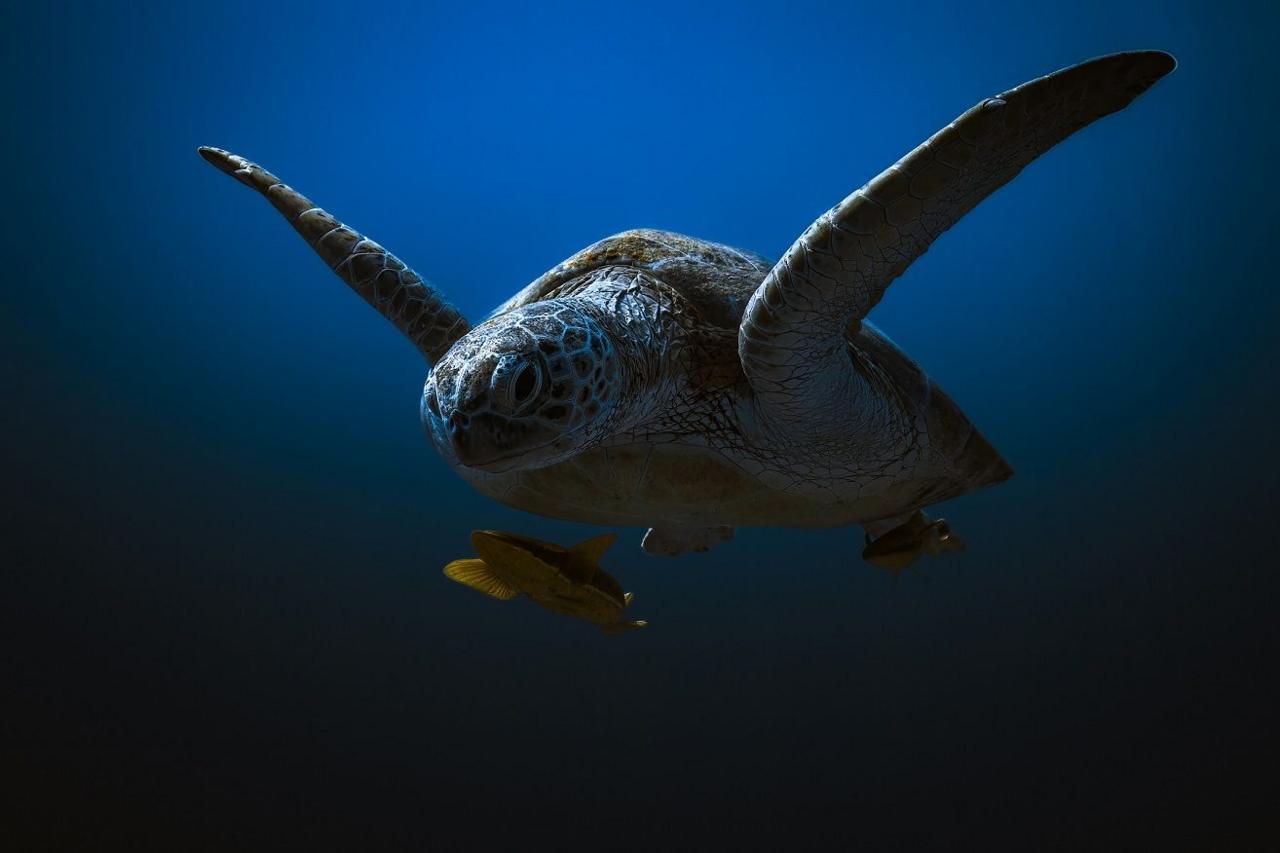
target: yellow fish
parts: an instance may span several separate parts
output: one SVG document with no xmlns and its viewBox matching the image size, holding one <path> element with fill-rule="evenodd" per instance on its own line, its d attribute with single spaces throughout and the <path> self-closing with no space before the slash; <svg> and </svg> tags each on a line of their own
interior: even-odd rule
<svg viewBox="0 0 1280 853">
<path fill-rule="evenodd" d="M 587 540 L 569 549 L 550 543 L 512 533 L 488 530 L 472 531 L 471 541 L 479 557 L 456 560 L 445 566 L 443 572 L 449 578 L 500 600 L 509 600 L 523 594 L 548 610 L 593 622 L 609 635 L 646 626 L 645 621 L 623 621 L 623 612 L 633 599 L 632 594 L 623 592 L 618 581 L 599 566 L 600 559 L 617 538 L 617 534 L 607 534 Z"/>
</svg>

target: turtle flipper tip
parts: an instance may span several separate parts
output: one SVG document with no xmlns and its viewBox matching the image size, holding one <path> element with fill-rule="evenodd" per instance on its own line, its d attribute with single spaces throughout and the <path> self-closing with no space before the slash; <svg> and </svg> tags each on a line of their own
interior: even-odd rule
<svg viewBox="0 0 1280 853">
<path fill-rule="evenodd" d="M 1167 75 L 1177 69 L 1179 64 L 1177 58 L 1167 51 L 1157 49 L 1138 51 L 1151 59 L 1157 73 L 1161 76 Z"/>
<path fill-rule="evenodd" d="M 277 178 L 246 159 L 223 149 L 207 146 L 200 146 L 197 150 L 201 157 L 220 171 L 224 172 L 242 183 L 264 194 L 274 184 L 279 183 Z M 306 206 L 311 206 L 311 202 L 306 201 Z M 300 196 L 298 201 L 305 201 Z"/>
<path fill-rule="evenodd" d="M 235 161 L 240 158 L 223 149 L 207 146 L 200 146 L 197 150 L 200 156 L 207 162 L 224 172 L 232 173 L 240 167 Z"/>
</svg>

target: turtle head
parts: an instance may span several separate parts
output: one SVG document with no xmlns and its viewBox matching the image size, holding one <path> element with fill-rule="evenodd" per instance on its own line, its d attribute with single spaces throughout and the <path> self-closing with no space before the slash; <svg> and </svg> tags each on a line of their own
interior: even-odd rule
<svg viewBox="0 0 1280 853">
<path fill-rule="evenodd" d="M 425 385 L 422 400 L 422 421 L 438 450 L 447 458 L 464 466 L 496 473 L 515 469 L 543 467 L 565 459 L 603 438 L 616 413 L 621 389 L 622 365 L 612 338 L 582 306 L 570 300 L 550 300 L 521 307 L 488 320 L 461 338 L 434 368 Z"/>
</svg>

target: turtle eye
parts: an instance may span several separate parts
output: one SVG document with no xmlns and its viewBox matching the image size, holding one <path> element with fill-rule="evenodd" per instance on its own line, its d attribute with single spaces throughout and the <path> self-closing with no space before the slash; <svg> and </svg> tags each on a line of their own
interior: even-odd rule
<svg viewBox="0 0 1280 853">
<path fill-rule="evenodd" d="M 510 403 L 513 411 L 523 407 L 536 397 L 542 385 L 542 375 L 537 363 L 530 361 L 520 367 L 510 381 L 508 394 Z"/>
</svg>

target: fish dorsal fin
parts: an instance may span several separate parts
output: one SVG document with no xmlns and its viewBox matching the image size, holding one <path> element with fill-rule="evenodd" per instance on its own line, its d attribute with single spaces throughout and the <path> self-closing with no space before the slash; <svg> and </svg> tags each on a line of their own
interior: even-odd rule
<svg viewBox="0 0 1280 853">
<path fill-rule="evenodd" d="M 618 537 L 616 533 L 609 533 L 586 540 L 577 544 L 570 549 L 570 553 L 575 557 L 585 561 L 596 567 L 607 551 L 616 541 Z"/>
<path fill-rule="evenodd" d="M 450 579 L 500 600 L 510 600 L 520 594 L 517 590 L 495 575 L 483 560 L 476 558 L 469 558 L 452 561 L 444 567 L 443 572 Z"/>
</svg>

